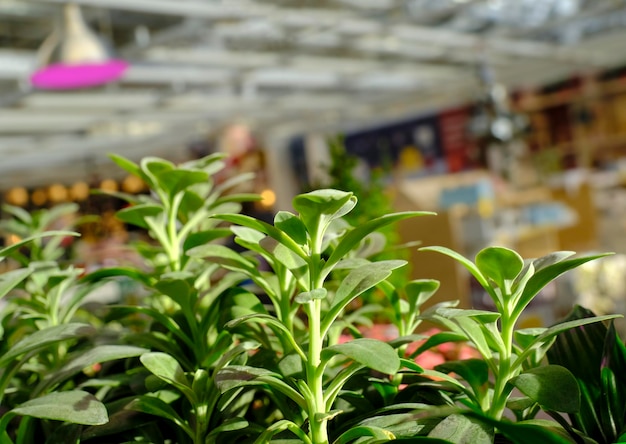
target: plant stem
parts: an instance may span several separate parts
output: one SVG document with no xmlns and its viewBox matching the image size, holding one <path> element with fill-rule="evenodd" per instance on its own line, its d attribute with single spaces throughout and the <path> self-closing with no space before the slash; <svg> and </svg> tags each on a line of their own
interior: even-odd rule
<svg viewBox="0 0 626 444">
<path fill-rule="evenodd" d="M 509 313 L 503 313 L 501 320 L 501 337 L 504 345 L 504 349 L 500 353 L 498 369 L 494 388 L 492 404 L 489 413 L 495 419 L 500 420 L 504 412 L 509 395 L 512 389 L 508 384 L 510 380 L 516 373 L 516 369 L 511 367 L 512 362 L 513 336 L 516 320 L 511 318 Z"/>
<path fill-rule="evenodd" d="M 327 419 L 318 420 L 317 415 L 325 413 L 325 407 L 323 387 L 323 368 L 320 368 L 321 362 L 321 355 L 323 338 L 321 336 L 321 300 L 316 299 L 311 302 L 311 306 L 309 322 L 309 350 L 307 368 L 307 383 L 313 395 L 313 399 L 309 401 L 309 418 L 311 438 L 314 444 L 328 444 L 327 427 Z"/>
</svg>

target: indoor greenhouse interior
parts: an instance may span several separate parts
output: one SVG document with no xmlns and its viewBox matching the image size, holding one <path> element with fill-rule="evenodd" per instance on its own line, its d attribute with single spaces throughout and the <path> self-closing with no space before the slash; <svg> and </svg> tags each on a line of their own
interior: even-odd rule
<svg viewBox="0 0 626 444">
<path fill-rule="evenodd" d="M 0 444 L 235 443 L 375 444 L 390 441 L 435 443 L 626 443 L 626 262 L 626 0 L 0 0 Z M 589 374 L 575 368 L 577 362 L 599 363 Z M 574 401 L 553 396 L 556 389 L 576 395 Z"/>
</svg>

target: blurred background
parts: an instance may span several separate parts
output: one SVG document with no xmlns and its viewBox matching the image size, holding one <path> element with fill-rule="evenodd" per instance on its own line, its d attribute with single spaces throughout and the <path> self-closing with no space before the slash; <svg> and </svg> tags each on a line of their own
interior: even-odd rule
<svg viewBox="0 0 626 444">
<path fill-rule="evenodd" d="M 508 245 L 530 259 L 559 249 L 579 252 L 616 251 L 616 255 L 570 273 L 538 300 L 525 321 L 530 325 L 550 324 L 577 301 L 600 313 L 626 311 L 626 1 L 618 0 L 135 0 L 0 0 L 0 192 L 4 203 L 34 211 L 70 201 L 78 205 L 79 214 L 100 214 L 102 221 L 87 232 L 76 254 L 96 265 L 123 257 L 122 245 L 135 235 L 113 217 L 121 202 L 88 192 L 94 188 L 139 193 L 146 191 L 142 182 L 127 176 L 107 158 L 113 152 L 137 161 L 150 154 L 178 162 L 217 152 L 226 152 L 234 169 L 258 173 L 252 188 L 265 198 L 253 211 L 266 218 L 279 209 L 290 209 L 293 195 L 324 185 L 356 191 L 367 217 L 381 211 L 415 209 L 436 211 L 439 215 L 403 223 L 395 231 L 396 241 L 444 245 L 471 256 L 487 245 Z M 442 279 L 441 299 L 460 298 L 465 305 L 482 306 L 487 303 L 466 274 L 446 258 L 409 249 L 412 276 Z"/>
</svg>

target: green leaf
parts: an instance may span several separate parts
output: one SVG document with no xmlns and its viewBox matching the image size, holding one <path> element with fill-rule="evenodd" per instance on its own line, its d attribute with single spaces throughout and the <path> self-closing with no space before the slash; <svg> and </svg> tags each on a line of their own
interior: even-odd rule
<svg viewBox="0 0 626 444">
<path fill-rule="evenodd" d="M 256 273 L 257 265 L 252 261 L 235 251 L 223 245 L 211 244 L 205 244 L 194 248 L 188 251 L 188 255 L 191 257 L 206 258 L 223 265 L 250 272 Z"/>
<path fill-rule="evenodd" d="M 172 197 L 182 191 L 198 183 L 206 183 L 209 179 L 209 175 L 204 171 L 180 169 L 176 169 L 171 171 L 167 170 L 157 175 L 159 180 L 167 190 L 168 194 Z"/>
<path fill-rule="evenodd" d="M 315 299 L 324 299 L 327 295 L 328 291 L 324 288 L 320 288 L 305 292 L 302 292 L 295 296 L 294 300 L 298 303 L 303 304 L 310 302 Z"/>
<path fill-rule="evenodd" d="M 312 235 L 317 232 L 318 226 L 322 220 L 329 222 L 346 214 L 352 210 L 356 204 L 356 199 L 352 193 L 333 189 L 321 189 L 296 196 L 293 200 L 293 207 L 299 214 L 302 221 L 308 232 Z"/>
<path fill-rule="evenodd" d="M 445 373 L 455 373 L 469 383 L 475 393 L 479 393 L 484 390 L 489 378 L 489 369 L 487 363 L 481 359 L 469 359 L 465 360 L 451 361 L 436 366 L 435 370 Z"/>
<path fill-rule="evenodd" d="M 158 205 L 145 203 L 147 204 L 140 204 L 121 209 L 116 213 L 116 217 L 125 223 L 146 229 L 150 229 L 146 221 L 146 217 L 154 217 L 163 213 L 163 208 Z"/>
<path fill-rule="evenodd" d="M 55 420 L 87 425 L 99 425 L 107 423 L 108 419 L 107 411 L 104 405 L 91 394 L 80 390 L 71 390 L 73 391 L 55 392 L 30 400 L 11 410 L 11 413 L 24 416 L 29 416 L 44 419 Z"/>
<path fill-rule="evenodd" d="M 194 433 L 190 427 L 169 404 L 158 398 L 153 396 L 140 396 L 131 402 L 127 407 L 127 409 L 141 412 L 167 419 L 173 422 L 193 439 L 194 437 Z"/>
<path fill-rule="evenodd" d="M 622 316 L 620 315 L 607 315 L 603 316 L 599 316 L 574 320 L 561 323 L 548 328 L 531 343 L 518 358 L 515 365 L 516 365 L 524 361 L 533 350 L 558 334 L 573 328 L 617 318 Z"/>
<path fill-rule="evenodd" d="M 554 422 L 554 428 L 543 425 L 522 422 L 514 423 L 507 420 L 503 420 L 499 421 L 489 417 L 473 412 L 468 412 L 467 415 L 479 418 L 482 421 L 493 426 L 503 435 L 515 444 L 572 444 L 572 440 L 565 437 L 558 425 Z"/>
<path fill-rule="evenodd" d="M 11 347 L 9 351 L 0 357 L 0 368 L 4 367 L 14 359 L 22 355 L 30 352 L 43 350 L 52 344 L 66 340 L 91 335 L 95 333 L 95 328 L 90 325 L 79 323 L 70 323 L 67 324 L 49 327 L 30 334 Z"/>
<path fill-rule="evenodd" d="M 322 323 L 322 330 L 325 334 L 340 313 L 354 298 L 378 284 L 390 276 L 392 271 L 397 268 L 404 266 L 407 262 L 400 260 L 387 260 L 367 264 L 351 271 L 342 281 L 333 299 L 331 306 Z"/>
<path fill-rule="evenodd" d="M 301 246 L 294 241 L 293 239 L 277 228 L 267 223 L 249 216 L 238 214 L 217 214 L 213 216 L 218 219 L 219 219 L 253 229 L 270 236 L 294 252 L 303 259 L 308 260 L 308 255 L 303 250 Z"/>
<path fill-rule="evenodd" d="M 487 247 L 478 253 L 475 260 L 476 264 L 482 275 L 494 281 L 498 287 L 504 290 L 506 287 L 506 282 L 514 280 L 522 270 L 524 266 L 523 258 L 517 253 L 510 249 L 502 247 Z"/>
<path fill-rule="evenodd" d="M 494 439 L 494 431 L 493 426 L 489 426 L 479 419 L 473 418 L 458 414 L 454 414 L 445 418 L 427 435 L 432 438 L 437 438 L 447 440 L 456 444 L 492 444 Z"/>
<path fill-rule="evenodd" d="M 605 253 L 603 254 L 593 255 L 567 260 L 563 260 L 550 265 L 546 266 L 535 272 L 526 285 L 516 309 L 516 314 L 521 313 L 524 309 L 532 300 L 547 284 L 555 279 L 562 274 L 579 266 L 587 262 L 611 255 L 613 253 Z"/>
<path fill-rule="evenodd" d="M 394 440 L 395 436 L 390 432 L 382 428 L 371 426 L 355 426 L 346 431 L 335 440 L 333 444 L 347 444 L 363 437 L 371 437 L 377 440 L 383 440 L 383 442 Z"/>
<path fill-rule="evenodd" d="M 395 374 L 400 368 L 400 360 L 395 350 L 387 343 L 373 339 L 367 338 L 359 338 L 348 342 L 331 346 L 326 348 L 322 352 L 322 359 L 327 360 L 334 355 L 340 354 L 349 358 L 372 369 L 385 374 Z"/>
<path fill-rule="evenodd" d="M 411 354 L 411 357 L 415 357 L 425 351 L 429 349 L 448 342 L 467 342 L 467 336 L 463 334 L 454 332 L 449 332 L 445 331 L 443 332 L 439 332 L 429 336 L 426 340 L 416 351 Z"/>
<path fill-rule="evenodd" d="M 4 296 L 24 280 L 28 276 L 34 271 L 29 268 L 21 268 L 19 269 L 13 270 L 0 274 L 0 298 Z"/>
<path fill-rule="evenodd" d="M 460 254 L 453 250 L 446 247 L 436 246 L 431 246 L 429 247 L 422 247 L 417 251 L 429 251 L 438 252 L 454 259 L 466 268 L 486 291 L 495 299 L 496 296 L 491 286 L 486 278 L 475 264 Z"/>
<path fill-rule="evenodd" d="M 190 234 L 185 240 L 183 246 L 183 250 L 187 251 L 195 247 L 203 245 L 211 242 L 215 240 L 231 236 L 231 230 L 227 228 L 223 228 L 221 229 L 214 229 L 202 231 Z"/>
<path fill-rule="evenodd" d="M 189 382 L 182 368 L 176 359 L 166 353 L 158 352 L 151 352 L 141 355 L 140 360 L 145 367 L 152 373 L 161 379 L 173 385 L 186 395 L 185 396 L 193 403 L 196 399 L 195 393 L 192 390 Z"/>
<path fill-rule="evenodd" d="M 279 211 L 274 218 L 274 226 L 282 231 L 290 237 L 297 243 L 301 245 L 305 245 L 307 241 L 307 233 L 306 228 L 302 221 L 295 215 L 286 211 Z"/>
<path fill-rule="evenodd" d="M 140 169 L 139 165 L 124 157 L 116 154 L 109 154 L 109 158 L 114 162 L 121 168 L 131 174 L 141 178 L 145 179 L 145 175 Z"/>
<path fill-rule="evenodd" d="M 436 293 L 440 286 L 440 282 L 433 279 L 419 279 L 408 282 L 405 286 L 405 290 L 408 301 L 412 310 L 416 310 Z"/>
<path fill-rule="evenodd" d="M 412 212 L 393 213 L 376 218 L 356 227 L 343 236 L 335 248 L 332 252 L 323 269 L 328 272 L 352 250 L 368 235 L 374 231 L 393 223 L 406 219 L 419 216 L 430 215 L 437 214 L 430 212 L 421 212 L 416 211 Z"/>
<path fill-rule="evenodd" d="M 580 392 L 578 384 L 575 378 L 570 371 L 561 366 L 555 365 L 546 365 L 531 369 L 519 375 L 511 380 L 511 383 L 524 394 L 536 402 L 545 410 L 569 413 L 576 413 L 580 408 Z"/>
<path fill-rule="evenodd" d="M 50 387 L 55 384 L 64 380 L 78 373 L 84 369 L 95 364 L 138 356 L 149 351 L 147 349 L 139 347 L 123 345 L 100 345 L 85 351 L 81 351 L 76 357 L 65 364 L 62 368 L 46 377 L 44 381 L 46 387 Z"/>
<path fill-rule="evenodd" d="M 34 240 L 40 239 L 48 237 L 61 236 L 69 236 L 78 237 L 80 234 L 72 231 L 58 230 L 52 230 L 37 234 L 24 238 L 18 242 L 14 243 L 7 247 L 0 249 L 0 258 L 3 258 L 18 250 L 24 246 L 27 245 Z"/>
</svg>

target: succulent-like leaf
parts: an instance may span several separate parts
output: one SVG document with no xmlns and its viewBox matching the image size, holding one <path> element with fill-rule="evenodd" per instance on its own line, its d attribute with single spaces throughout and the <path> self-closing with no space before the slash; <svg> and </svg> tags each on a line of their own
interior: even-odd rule
<svg viewBox="0 0 626 444">
<path fill-rule="evenodd" d="M 393 374 L 399 370 L 400 366 L 400 360 L 395 350 L 388 344 L 378 340 L 367 338 L 359 338 L 348 342 L 331 346 L 326 348 L 322 352 L 322 358 L 328 360 L 332 355 L 341 354 L 361 364 L 385 374 Z"/>
<path fill-rule="evenodd" d="M 459 444 L 492 444 L 494 439 L 494 431 L 493 426 L 488 425 L 478 419 L 458 414 L 453 414 L 444 419 L 429 433 L 429 437 L 442 439 Z"/>
<path fill-rule="evenodd" d="M 108 417 L 106 407 L 94 396 L 87 392 L 79 390 L 71 390 L 73 391 L 55 392 L 27 401 L 10 411 L 14 414 L 33 417 L 44 419 L 55 420 L 87 425 L 99 425 L 107 423 Z"/>
<path fill-rule="evenodd" d="M 25 337 L 10 348 L 5 354 L 0 357 L 0 368 L 4 367 L 14 359 L 24 354 L 36 351 L 43 350 L 50 345 L 62 341 L 91 335 L 95 332 L 95 328 L 91 325 L 79 323 L 70 323 L 49 327 L 35 332 Z"/>
<path fill-rule="evenodd" d="M 282 231 L 290 237 L 297 243 L 301 245 L 305 245 L 307 240 L 307 233 L 306 228 L 302 221 L 295 215 L 286 211 L 279 211 L 274 218 L 274 226 Z"/>
<path fill-rule="evenodd" d="M 519 254 L 512 250 L 507 248 L 494 246 L 485 248 L 478 253 L 475 260 L 476 264 L 482 275 L 494 281 L 503 291 L 506 287 L 506 282 L 510 282 L 514 280 L 522 270 L 524 266 L 523 258 Z"/>
<path fill-rule="evenodd" d="M 532 400 L 536 402 L 545 410 L 569 413 L 574 413 L 578 411 L 580 407 L 580 392 L 578 384 L 573 374 L 564 367 L 556 365 L 546 365 L 531 369 L 519 375 L 511 380 L 511 383 Z"/>
</svg>

